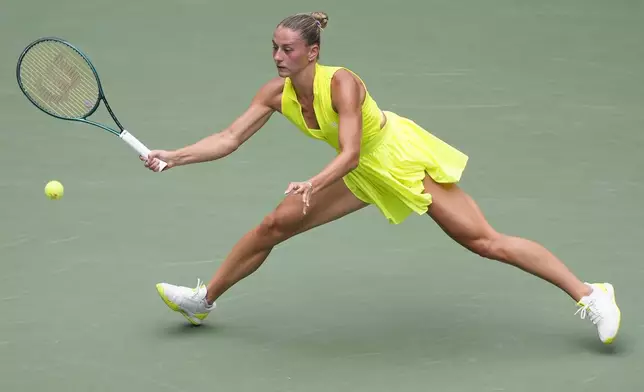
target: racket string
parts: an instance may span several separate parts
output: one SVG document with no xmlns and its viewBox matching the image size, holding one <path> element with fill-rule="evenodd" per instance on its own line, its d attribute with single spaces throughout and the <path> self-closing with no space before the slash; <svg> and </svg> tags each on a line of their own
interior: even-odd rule
<svg viewBox="0 0 644 392">
<path fill-rule="evenodd" d="M 99 86 L 93 71 L 85 59 L 72 48 L 59 42 L 53 41 L 45 41 L 31 48 L 25 55 L 21 63 L 20 75 L 24 90 L 40 108 L 61 117 L 74 118 L 85 117 L 95 106 L 99 97 Z"/>
</svg>

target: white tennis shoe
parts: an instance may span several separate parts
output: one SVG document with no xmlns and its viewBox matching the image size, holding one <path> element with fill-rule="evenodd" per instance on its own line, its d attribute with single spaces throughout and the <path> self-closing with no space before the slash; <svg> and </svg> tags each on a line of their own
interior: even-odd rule
<svg viewBox="0 0 644 392">
<path fill-rule="evenodd" d="M 616 302 L 614 287 L 608 283 L 592 283 L 594 284 L 585 283 L 593 289 L 592 293 L 582 298 L 578 303 L 579 308 L 575 314 L 580 314 L 582 319 L 588 318 L 597 328 L 598 334 L 601 341 L 606 344 L 611 344 L 614 340 L 619 330 L 621 322 L 621 312 Z"/>
<path fill-rule="evenodd" d="M 216 308 L 216 303 L 209 305 L 206 299 L 206 294 L 207 290 L 205 285 L 199 279 L 196 287 L 192 288 L 174 285 L 166 283 L 158 283 L 156 286 L 158 293 L 168 307 L 173 310 L 182 314 L 188 321 L 194 325 L 200 325 L 206 318 L 210 312 Z"/>
</svg>

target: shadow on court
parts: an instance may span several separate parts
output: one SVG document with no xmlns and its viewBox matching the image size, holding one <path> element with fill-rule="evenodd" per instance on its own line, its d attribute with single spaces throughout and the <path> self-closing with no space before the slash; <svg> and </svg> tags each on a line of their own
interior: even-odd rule
<svg viewBox="0 0 644 392">
<path fill-rule="evenodd" d="M 383 320 L 376 324 L 365 324 L 363 319 L 347 317 L 342 319 L 342 324 L 320 322 L 313 328 L 298 329 L 291 327 L 279 329 L 269 320 L 249 315 L 240 321 L 213 318 L 201 326 L 195 326 L 180 320 L 169 320 L 156 324 L 153 330 L 159 339 L 197 339 L 202 343 L 215 348 L 220 340 L 237 340 L 261 350 L 269 350 L 288 355 L 316 358 L 329 358 L 377 355 L 383 357 L 407 357 L 411 352 L 416 357 L 436 357 L 443 361 L 480 357 L 490 361 L 506 362 L 515 360 L 529 352 L 532 359 L 584 354 L 619 357 L 623 357 L 633 353 L 633 339 L 626 330 L 613 345 L 602 345 L 595 335 L 595 331 L 583 322 L 562 325 L 531 320 L 497 323 L 493 320 L 484 318 L 455 323 L 459 316 L 448 309 L 433 309 L 431 313 L 434 319 L 430 321 L 410 314 L 383 314 Z"/>
</svg>

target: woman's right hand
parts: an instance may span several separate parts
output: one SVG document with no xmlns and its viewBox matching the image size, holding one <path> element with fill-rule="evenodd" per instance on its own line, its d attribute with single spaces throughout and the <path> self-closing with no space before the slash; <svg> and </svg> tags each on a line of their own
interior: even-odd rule
<svg viewBox="0 0 644 392">
<path fill-rule="evenodd" d="M 164 161 L 167 165 L 162 171 L 166 171 L 176 165 L 176 163 L 174 159 L 174 155 L 173 151 L 159 150 L 153 150 L 149 153 L 147 158 L 140 156 L 140 159 L 144 162 L 146 167 L 152 171 L 157 172 L 159 171 L 160 161 Z"/>
</svg>

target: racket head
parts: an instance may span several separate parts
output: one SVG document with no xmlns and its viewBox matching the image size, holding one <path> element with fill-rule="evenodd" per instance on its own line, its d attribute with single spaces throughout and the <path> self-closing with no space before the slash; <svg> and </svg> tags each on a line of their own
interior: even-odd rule
<svg viewBox="0 0 644 392">
<path fill-rule="evenodd" d="M 69 120 L 79 120 L 84 119 L 94 113 L 98 107 L 103 96 L 103 91 L 97 71 L 87 56 L 69 42 L 57 37 L 44 37 L 36 40 L 27 46 L 19 56 L 16 72 L 17 81 L 22 92 L 34 105 L 44 112 L 57 118 Z"/>
</svg>

